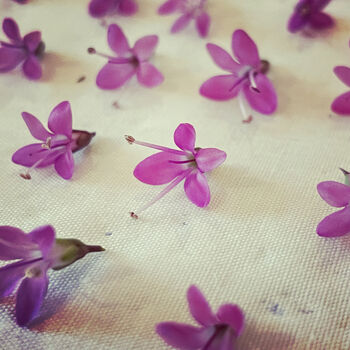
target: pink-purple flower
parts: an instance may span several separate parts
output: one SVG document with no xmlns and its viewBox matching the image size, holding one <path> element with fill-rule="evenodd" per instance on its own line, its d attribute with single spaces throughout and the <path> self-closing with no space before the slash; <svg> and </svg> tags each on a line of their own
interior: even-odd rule
<svg viewBox="0 0 350 350">
<path fill-rule="evenodd" d="M 332 111 L 340 115 L 346 116 L 350 116 L 350 91 L 347 92 L 342 94 L 336 98 L 333 102 L 331 106 Z M 350 87 L 350 69 L 349 67 L 341 66 L 337 66 L 334 68 L 334 72 L 339 79 L 345 84 L 349 87 Z"/>
<path fill-rule="evenodd" d="M 97 86 L 103 89 L 117 89 L 126 83 L 132 76 L 136 75 L 139 83 L 147 87 L 153 87 L 157 86 L 163 82 L 164 78 L 161 72 L 152 64 L 149 61 L 158 43 L 158 35 L 151 35 L 145 36 L 137 40 L 132 48 L 130 48 L 128 41 L 121 28 L 115 24 L 111 24 L 108 28 L 107 38 L 109 46 L 117 55 L 114 57 L 99 53 L 93 48 L 89 48 L 88 51 L 91 54 L 97 54 L 109 60 L 100 71 L 97 76 L 96 81 Z"/>
<path fill-rule="evenodd" d="M 144 183 L 152 185 L 160 185 L 169 184 L 161 193 L 148 204 L 139 209 L 136 213 L 132 211 L 131 216 L 137 218 L 139 213 L 143 211 L 160 199 L 178 184 L 185 179 L 184 187 L 185 192 L 189 200 L 199 207 L 206 207 L 210 201 L 210 189 L 206 178 L 205 173 L 210 171 L 216 168 L 224 162 L 226 158 L 225 152 L 215 148 L 195 148 L 196 134 L 194 127 L 190 124 L 185 123 L 178 126 L 174 133 L 174 142 L 181 150 L 173 149 L 148 143 L 135 140 L 132 136 L 125 136 L 126 140 L 131 144 L 136 144 L 161 151 L 147 158 L 137 165 L 134 171 L 134 176 L 139 180 Z"/>
<path fill-rule="evenodd" d="M 27 0 L 12 0 L 15 2 L 19 4 L 25 4 L 29 1 Z"/>
<path fill-rule="evenodd" d="M 138 3 L 134 0 L 92 0 L 89 4 L 89 14 L 93 17 L 99 18 L 116 13 L 116 12 L 124 16 L 130 16 L 137 12 L 138 8 Z"/>
<path fill-rule="evenodd" d="M 218 101 L 225 101 L 234 98 L 238 96 L 239 103 L 243 117 L 243 122 L 249 122 L 252 118 L 246 111 L 242 97 L 244 97 L 253 109 L 263 114 L 269 115 L 275 112 L 277 105 L 277 96 L 274 87 L 270 81 L 265 75 L 269 68 L 269 63 L 265 60 L 261 60 L 259 54 L 258 49 L 255 43 L 244 30 L 235 30 L 232 36 L 232 50 L 236 59 L 232 58 L 229 53 L 220 47 L 214 44 L 207 44 L 208 51 L 215 63 L 221 68 L 230 73 L 228 74 L 215 76 L 204 82 L 200 88 L 200 92 L 202 96 Z"/>
<path fill-rule="evenodd" d="M 294 9 L 294 11 L 288 22 L 288 30 L 293 33 L 297 32 L 306 27 L 311 27 L 312 29 L 319 30 L 328 29 L 334 25 L 334 21 L 331 16 L 323 12 L 324 8 L 332 1 L 330 0 L 299 0 Z"/>
<path fill-rule="evenodd" d="M 27 234 L 18 228 L 9 226 L 0 226 L 0 260 L 10 261 L 15 260 L 20 260 L 0 268 L 0 299 L 7 296 L 11 295 L 19 284 L 16 299 L 16 320 L 19 326 L 25 326 L 38 315 L 43 301 L 47 293 L 49 280 L 47 274 L 49 269 L 59 270 L 73 263 L 87 254 L 91 252 L 99 252 L 105 250 L 99 246 L 89 246 L 76 239 L 56 239 L 55 234 L 55 229 L 48 225 L 39 227 Z"/>
<path fill-rule="evenodd" d="M 65 179 L 70 179 L 74 171 L 74 163 L 73 152 L 80 150 L 88 145 L 95 134 L 79 130 L 72 130 L 72 114 L 69 102 L 65 101 L 56 106 L 50 114 L 48 121 L 48 127 L 50 131 L 47 131 L 40 121 L 34 116 L 26 112 L 22 112 L 22 116 L 32 136 L 41 142 L 28 145 L 21 148 L 14 153 L 12 157 L 12 161 L 17 164 L 22 165 L 28 168 L 25 173 L 20 175 L 26 179 L 31 179 L 30 172 L 33 169 L 46 167 L 54 164 L 55 169 L 60 176 Z"/>
<path fill-rule="evenodd" d="M 41 31 L 36 31 L 26 34 L 22 39 L 17 23 L 11 18 L 4 18 L 2 25 L 3 30 L 9 41 L 9 42 L 0 41 L 0 73 L 8 72 L 14 69 L 23 62 L 22 68 L 23 72 L 27 78 L 34 80 L 40 79 L 42 75 L 42 70 L 40 62 L 40 59 L 43 55 L 45 49 L 45 45 L 41 39 Z"/>
<path fill-rule="evenodd" d="M 165 322 L 159 323 L 156 327 L 156 331 L 161 338 L 170 346 L 181 350 L 232 350 L 236 349 L 235 342 L 244 329 L 244 314 L 238 305 L 230 304 L 221 305 L 216 314 L 213 313 L 210 306 L 202 293 L 196 286 L 192 285 L 187 292 L 187 298 L 190 312 L 192 316 L 199 325 L 199 327 L 181 323 L 173 322 Z"/>
<path fill-rule="evenodd" d="M 209 14 L 205 11 L 206 5 L 206 0 L 168 0 L 160 6 L 157 12 L 161 15 L 166 15 L 174 13 L 181 13 L 180 17 L 175 21 L 171 28 L 171 33 L 176 33 L 182 30 L 187 27 L 192 20 L 194 20 L 198 33 L 201 37 L 205 37 L 208 35 L 210 24 L 210 18 Z"/>
</svg>

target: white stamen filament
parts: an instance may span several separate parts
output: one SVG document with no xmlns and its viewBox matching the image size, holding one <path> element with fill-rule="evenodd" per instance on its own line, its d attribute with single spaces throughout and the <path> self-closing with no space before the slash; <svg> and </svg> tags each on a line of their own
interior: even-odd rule
<svg viewBox="0 0 350 350">
<path fill-rule="evenodd" d="M 257 92 L 259 92 L 259 90 L 256 83 L 254 75 L 255 73 L 255 72 L 253 69 L 249 71 L 249 80 L 252 88 Z"/>
<path fill-rule="evenodd" d="M 248 123 L 252 121 L 252 115 L 248 115 L 246 111 L 246 109 L 244 105 L 244 101 L 243 100 L 242 95 L 240 92 L 238 95 L 238 100 L 240 109 L 243 116 L 242 122 L 243 121 L 244 123 Z"/>
</svg>

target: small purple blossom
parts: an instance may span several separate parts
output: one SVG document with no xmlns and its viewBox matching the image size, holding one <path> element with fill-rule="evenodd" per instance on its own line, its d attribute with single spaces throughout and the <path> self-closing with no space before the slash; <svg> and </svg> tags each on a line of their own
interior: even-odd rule
<svg viewBox="0 0 350 350">
<path fill-rule="evenodd" d="M 190 124 L 180 124 L 176 129 L 174 133 L 174 142 L 181 149 L 177 150 L 144 142 L 137 141 L 131 136 L 125 136 L 126 140 L 131 144 L 136 144 L 162 151 L 147 158 L 137 165 L 134 171 L 134 176 L 139 180 L 144 183 L 152 185 L 160 185 L 170 183 L 161 193 L 148 204 L 139 209 L 137 213 L 142 212 L 161 198 L 182 181 L 185 180 L 184 186 L 185 192 L 189 200 L 199 207 L 206 207 L 210 201 L 210 192 L 205 173 L 210 171 L 216 168 L 224 162 L 226 158 L 226 153 L 216 148 L 195 148 L 196 134 L 194 127 Z M 133 211 L 130 216 L 136 218 L 139 216 Z"/>
<path fill-rule="evenodd" d="M 336 98 L 333 102 L 331 106 L 332 111 L 340 115 L 346 116 L 350 116 L 350 91 L 347 92 L 342 94 Z M 334 72 L 339 79 L 345 84 L 349 87 L 350 87 L 350 67 L 341 66 L 337 66 L 334 68 Z"/>
<path fill-rule="evenodd" d="M 89 13 L 92 17 L 99 18 L 116 13 L 117 12 L 124 16 L 130 16 L 136 13 L 138 9 L 138 5 L 135 0 L 92 0 L 89 4 Z"/>
<path fill-rule="evenodd" d="M 19 64 L 23 62 L 22 68 L 23 72 L 27 78 L 34 80 L 40 79 L 42 75 L 42 69 L 40 63 L 40 59 L 43 55 L 45 49 L 45 45 L 41 39 L 41 31 L 36 31 L 26 34 L 22 39 L 17 23 L 11 18 L 4 18 L 2 25 L 3 30 L 10 42 L 0 41 L 0 73 L 8 72 L 16 68 Z"/>
<path fill-rule="evenodd" d="M 41 142 L 28 145 L 21 148 L 14 153 L 12 157 L 13 162 L 29 168 L 26 173 L 20 175 L 26 179 L 31 179 L 30 171 L 36 168 L 42 168 L 54 164 L 57 172 L 63 179 L 70 179 L 74 171 L 74 163 L 73 152 L 80 150 L 88 145 L 95 134 L 79 130 L 72 130 L 72 114 L 69 102 L 65 101 L 57 105 L 52 111 L 48 120 L 48 127 L 51 132 L 47 131 L 39 120 L 34 116 L 26 112 L 22 112 L 22 116 L 32 136 Z"/>
<path fill-rule="evenodd" d="M 332 17 L 322 11 L 332 0 L 299 0 L 294 9 L 294 11 L 288 22 L 288 30 L 293 33 L 299 31 L 307 26 L 311 27 L 313 29 L 317 30 L 321 30 L 329 28 L 333 26 L 334 24 Z"/>
<path fill-rule="evenodd" d="M 180 12 L 181 16 L 176 20 L 171 28 L 171 33 L 176 33 L 182 30 L 188 26 L 191 20 L 195 20 L 196 28 L 198 33 L 201 37 L 205 37 L 208 35 L 210 24 L 210 18 L 209 14 L 205 10 L 206 4 L 206 0 L 168 0 L 159 7 L 158 12 L 161 15 L 166 15 L 171 14 L 176 12 Z"/>
<path fill-rule="evenodd" d="M 236 349 L 235 342 L 244 329 L 244 315 L 239 306 L 232 304 L 227 304 L 221 305 L 216 314 L 213 313 L 207 301 L 202 293 L 196 286 L 192 285 L 187 292 L 187 298 L 190 312 L 192 316 L 198 323 L 199 327 L 181 323 L 173 322 L 165 322 L 159 323 L 156 327 L 156 331 L 161 338 L 169 345 L 177 349 L 184 350 L 232 350 Z"/>
<path fill-rule="evenodd" d="M 28 3 L 28 0 L 12 0 L 15 2 L 19 4 L 24 4 Z"/>
<path fill-rule="evenodd" d="M 9 226 L 0 226 L 0 260 L 10 261 L 11 260 L 20 260 L 16 262 L 0 268 L 0 299 L 7 296 L 11 295 L 19 284 L 16 300 L 16 318 L 18 325 L 25 326 L 37 316 L 48 289 L 48 280 L 47 271 L 50 269 L 59 270 L 73 263 L 87 254 L 91 252 L 99 252 L 105 250 L 99 246 L 87 246 L 78 240 L 72 239 L 56 239 L 55 234 L 55 229 L 51 226 L 47 225 L 35 229 L 27 234 L 18 228 Z"/>
<path fill-rule="evenodd" d="M 109 46 L 118 55 L 114 57 L 99 53 L 93 48 L 89 48 L 88 51 L 91 54 L 96 54 L 108 59 L 108 63 L 101 69 L 97 76 L 96 81 L 97 86 L 103 89 L 117 89 L 126 83 L 132 76 L 136 75 L 139 83 L 147 87 L 153 87 L 157 86 L 163 82 L 164 78 L 161 72 L 156 69 L 149 61 L 158 43 L 158 36 L 154 35 L 144 36 L 136 41 L 133 48 L 130 48 L 128 41 L 120 27 L 115 24 L 111 24 L 108 28 L 107 38 Z"/>
<path fill-rule="evenodd" d="M 227 51 L 216 45 L 211 43 L 207 44 L 208 51 L 214 61 L 218 66 L 226 71 L 230 72 L 230 74 L 215 76 L 204 82 L 200 88 L 200 94 L 205 97 L 218 101 L 225 101 L 234 98 L 238 95 L 238 98 L 244 122 L 251 122 L 252 116 L 248 115 L 245 109 L 242 96 L 245 98 L 253 109 L 263 114 L 269 115 L 275 112 L 277 105 L 277 96 L 274 87 L 270 81 L 265 75 L 269 69 L 269 62 L 260 59 L 257 46 L 244 30 L 239 29 L 234 32 L 232 36 L 232 50 L 236 60 L 233 59 Z"/>
</svg>

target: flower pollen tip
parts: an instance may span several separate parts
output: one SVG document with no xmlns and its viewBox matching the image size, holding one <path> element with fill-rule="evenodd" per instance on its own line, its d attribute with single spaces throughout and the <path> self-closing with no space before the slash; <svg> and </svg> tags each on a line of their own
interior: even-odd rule
<svg viewBox="0 0 350 350">
<path fill-rule="evenodd" d="M 28 173 L 20 173 L 20 175 L 23 179 L 28 180 L 32 179 L 31 178 L 30 174 Z"/>
<path fill-rule="evenodd" d="M 87 50 L 88 53 L 91 54 L 96 54 L 96 49 L 92 47 L 89 47 Z"/>
<path fill-rule="evenodd" d="M 349 172 L 346 170 L 342 168 L 338 168 L 343 172 L 344 175 L 349 175 L 350 173 L 350 172 Z"/>
<path fill-rule="evenodd" d="M 253 119 L 252 115 L 249 115 L 247 119 L 243 119 L 242 122 L 246 124 L 247 124 L 251 123 Z"/>
<path fill-rule="evenodd" d="M 133 212 L 130 212 L 130 214 L 131 218 L 136 219 L 138 219 L 138 215 Z"/>
<path fill-rule="evenodd" d="M 126 135 L 124 136 L 126 141 L 130 144 L 133 144 L 135 142 L 135 138 L 129 135 Z"/>
</svg>

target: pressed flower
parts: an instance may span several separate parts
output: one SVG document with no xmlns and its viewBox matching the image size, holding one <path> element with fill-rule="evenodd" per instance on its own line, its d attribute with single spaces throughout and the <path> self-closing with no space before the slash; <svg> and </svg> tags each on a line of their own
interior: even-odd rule
<svg viewBox="0 0 350 350">
<path fill-rule="evenodd" d="M 332 17 L 322 11 L 332 0 L 299 0 L 294 9 L 294 11 L 288 22 L 288 30 L 293 33 L 294 33 L 308 26 L 316 30 L 321 30 L 329 28 L 333 26 L 334 24 Z"/>
<path fill-rule="evenodd" d="M 275 112 L 277 105 L 277 96 L 274 87 L 265 74 L 269 71 L 269 62 L 260 59 L 257 46 L 244 30 L 239 29 L 234 32 L 232 36 L 232 50 L 236 60 L 231 58 L 230 54 L 220 47 L 212 43 L 207 44 L 208 51 L 214 61 L 218 66 L 226 71 L 230 72 L 230 74 L 215 76 L 203 83 L 200 89 L 200 94 L 205 97 L 218 101 L 225 101 L 233 98 L 238 97 L 240 108 L 243 115 L 243 122 L 251 122 L 252 116 L 248 115 L 244 106 L 243 97 L 245 98 L 253 109 L 263 114 L 269 115 Z"/>
<path fill-rule="evenodd" d="M 18 228 L 9 226 L 0 226 L 0 259 L 5 261 L 20 260 L 0 268 L 0 298 L 11 295 L 19 284 L 16 299 L 16 317 L 17 323 L 21 326 L 25 326 L 39 314 L 39 310 L 48 290 L 48 279 L 47 272 L 49 269 L 58 270 L 68 266 L 91 252 L 99 252 L 104 250 L 103 247 L 86 245 L 80 241 L 75 239 L 56 239 L 53 226 L 47 225 L 35 229 L 27 234 Z"/>
<path fill-rule="evenodd" d="M 89 14 L 93 17 L 100 18 L 117 12 L 124 16 L 130 16 L 137 12 L 138 6 L 135 0 L 92 0 L 89 4 Z"/>
<path fill-rule="evenodd" d="M 322 199 L 326 201 L 330 205 L 337 208 L 343 208 L 325 217 L 317 226 L 317 234 L 324 237 L 335 237 L 342 236 L 350 232 L 350 195 L 349 176 L 349 172 L 341 169 L 345 176 L 345 184 L 333 181 L 328 181 L 322 182 L 317 185 L 317 189 Z"/>
<path fill-rule="evenodd" d="M 176 33 L 182 30 L 187 27 L 192 20 L 196 21 L 195 22 L 198 33 L 201 37 L 205 37 L 208 35 L 210 24 L 210 18 L 209 14 L 205 10 L 206 4 L 206 0 L 168 0 L 159 7 L 158 12 L 161 15 L 166 15 L 178 12 L 182 15 L 176 20 L 171 28 L 171 33 Z"/>
<path fill-rule="evenodd" d="M 116 57 L 109 56 L 98 52 L 93 48 L 89 48 L 88 51 L 91 54 L 97 54 L 102 57 L 107 58 L 108 62 L 100 71 L 97 76 L 96 81 L 97 86 L 103 89 L 117 89 L 126 83 L 132 76 L 136 75 L 139 83 L 147 87 L 154 87 L 162 83 L 164 79 L 162 73 L 157 70 L 149 61 L 158 43 L 158 36 L 154 35 L 144 36 L 136 41 L 133 48 L 130 48 L 128 41 L 121 28 L 115 24 L 111 24 L 108 28 L 107 38 L 109 46 L 117 55 Z"/>
<path fill-rule="evenodd" d="M 232 304 L 227 304 L 221 305 L 216 314 L 213 313 L 210 306 L 202 293 L 196 286 L 192 285 L 187 292 L 187 298 L 190 312 L 192 316 L 199 325 L 199 327 L 181 323 L 173 322 L 165 322 L 159 323 L 156 327 L 156 331 L 161 338 L 170 346 L 181 350 L 232 350 L 236 349 L 235 344 L 236 340 L 242 332 L 244 327 L 244 315 L 239 306 Z"/>
<path fill-rule="evenodd" d="M 137 218 L 139 213 L 143 211 L 160 199 L 178 184 L 185 179 L 184 187 L 185 192 L 189 200 L 199 207 L 206 207 L 210 201 L 210 192 L 205 173 L 214 169 L 223 163 L 226 158 L 226 153 L 216 148 L 195 148 L 196 134 L 194 127 L 190 124 L 185 123 L 178 126 L 174 133 L 174 142 L 181 150 L 173 149 L 148 143 L 135 140 L 132 136 L 125 136 L 126 140 L 131 144 L 135 144 L 155 149 L 161 151 L 147 158 L 137 165 L 134 171 L 134 176 L 139 180 L 144 183 L 152 185 L 160 185 L 170 183 L 161 193 L 148 204 L 139 209 L 136 213 L 132 211 L 131 216 Z"/>
<path fill-rule="evenodd" d="M 95 133 L 90 133 L 86 131 L 76 130 L 72 130 L 72 114 L 69 102 L 64 101 L 57 105 L 50 114 L 48 121 L 48 127 L 50 132 L 46 130 L 40 121 L 34 116 L 26 112 L 22 112 L 22 116 L 32 136 L 41 142 L 28 145 L 21 148 L 14 153 L 12 157 L 13 162 L 24 166 L 28 168 L 25 173 L 20 175 L 26 179 L 31 179 L 30 171 L 37 168 L 47 167 L 53 164 L 58 174 L 65 179 L 70 179 L 74 171 L 74 159 L 72 153 L 80 150 L 88 145 Z"/>
<path fill-rule="evenodd" d="M 333 102 L 331 106 L 332 111 L 340 115 L 349 116 L 350 116 L 350 91 L 347 92 L 342 94 L 336 98 Z M 345 84 L 349 87 L 350 87 L 350 68 L 348 67 L 342 66 L 338 66 L 334 68 L 334 72 L 339 79 Z"/>
<path fill-rule="evenodd" d="M 42 75 L 42 69 L 40 63 L 40 58 L 44 55 L 45 46 L 41 38 L 41 31 L 36 31 L 26 34 L 22 39 L 17 23 L 11 18 L 4 18 L 2 25 L 3 30 L 10 42 L 0 41 L 0 73 L 8 72 L 16 68 L 19 64 L 23 63 L 22 68 L 23 72 L 27 78 L 35 80 L 40 79 Z"/>
</svg>

